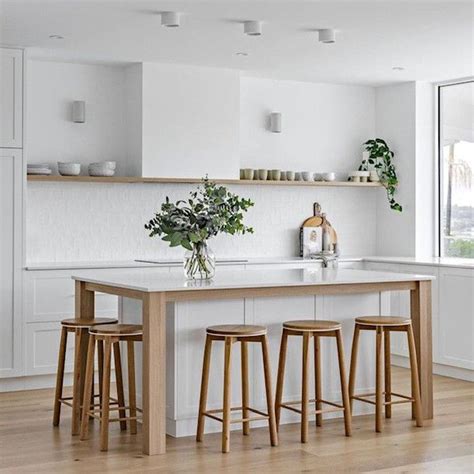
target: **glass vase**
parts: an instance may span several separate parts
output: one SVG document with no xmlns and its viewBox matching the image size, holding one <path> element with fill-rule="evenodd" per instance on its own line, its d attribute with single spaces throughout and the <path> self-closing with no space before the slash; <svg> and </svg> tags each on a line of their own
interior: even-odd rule
<svg viewBox="0 0 474 474">
<path fill-rule="evenodd" d="M 215 275 L 215 255 L 206 242 L 194 243 L 192 251 L 187 250 L 184 256 L 184 271 L 185 277 L 189 280 L 209 280 Z"/>
</svg>

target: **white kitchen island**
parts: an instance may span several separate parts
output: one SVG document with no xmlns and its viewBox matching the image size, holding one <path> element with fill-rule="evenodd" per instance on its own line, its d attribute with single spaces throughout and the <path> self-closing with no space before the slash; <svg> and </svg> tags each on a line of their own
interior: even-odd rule
<svg viewBox="0 0 474 474">
<path fill-rule="evenodd" d="M 381 314 L 381 293 L 389 291 L 410 291 L 411 307 L 420 372 L 420 381 L 424 415 L 426 419 L 432 418 L 431 291 L 431 276 L 345 269 L 245 270 L 240 271 L 219 269 L 214 279 L 209 282 L 189 282 L 179 273 L 164 274 L 159 271 L 130 272 L 125 269 L 104 271 L 87 272 L 73 277 L 76 281 L 76 318 L 93 318 L 95 292 L 102 292 L 141 302 L 141 312 L 144 329 L 142 373 L 143 445 L 145 454 L 158 454 L 166 452 L 166 418 L 174 415 L 169 411 L 179 409 L 179 397 L 198 393 L 202 349 L 199 345 L 206 326 L 218 322 L 257 323 L 269 326 L 270 343 L 277 344 L 281 322 L 286 319 L 319 318 L 343 320 L 346 350 L 349 346 L 353 318 L 365 314 Z M 180 376 L 183 385 L 177 386 L 177 379 L 168 377 L 168 390 L 166 371 L 176 374 L 175 361 L 192 364 L 183 370 Z M 253 398 L 258 401 L 262 396 L 261 378 L 255 369 Z M 187 341 L 195 348 L 182 360 L 179 356 Z M 124 303 L 124 317 L 128 319 L 137 311 L 129 311 Z M 324 359 L 330 365 L 334 357 L 325 352 Z M 220 386 L 213 393 L 214 403 L 219 399 Z M 274 370 L 277 363 L 272 348 L 271 353 Z M 372 367 L 371 358 L 367 357 L 366 367 Z M 80 373 L 74 376 L 75 383 L 80 383 Z M 167 313 L 171 330 L 167 330 Z M 365 372 L 363 364 L 358 373 Z M 167 406 L 166 396 L 172 400 Z M 167 341 L 169 346 L 167 367 Z M 79 406 L 73 411 L 78 414 Z M 73 416 L 73 426 L 77 419 Z"/>
</svg>

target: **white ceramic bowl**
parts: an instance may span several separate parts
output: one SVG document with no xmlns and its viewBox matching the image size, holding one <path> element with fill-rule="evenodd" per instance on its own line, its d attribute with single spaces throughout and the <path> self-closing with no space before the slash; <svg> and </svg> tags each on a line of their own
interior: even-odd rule
<svg viewBox="0 0 474 474">
<path fill-rule="evenodd" d="M 304 171 L 302 172 L 301 173 L 301 177 L 302 177 L 304 181 L 312 181 L 313 179 L 313 173 L 308 171 Z"/>
<path fill-rule="evenodd" d="M 327 173 L 322 173 L 320 174 L 320 178 L 322 181 L 326 181 L 330 182 L 331 181 L 335 181 L 336 177 L 336 174 L 333 172 L 325 172 Z"/>
<path fill-rule="evenodd" d="M 115 170 L 107 168 L 101 168 L 89 167 L 88 171 L 90 176 L 102 177 L 109 177 L 114 176 L 115 172 Z"/>
<path fill-rule="evenodd" d="M 116 170 L 116 162 L 114 161 L 103 161 L 105 162 L 101 162 L 91 163 L 90 162 L 89 167 L 100 168 L 104 168 Z"/>
<path fill-rule="evenodd" d="M 67 176 L 76 176 L 80 174 L 81 168 L 81 164 L 79 163 L 72 163 L 58 162 L 58 171 L 60 175 Z"/>
</svg>

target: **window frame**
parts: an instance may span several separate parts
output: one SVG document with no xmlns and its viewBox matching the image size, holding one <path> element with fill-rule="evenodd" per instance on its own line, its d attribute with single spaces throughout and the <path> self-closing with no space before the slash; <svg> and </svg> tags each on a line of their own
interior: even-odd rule
<svg viewBox="0 0 474 474">
<path fill-rule="evenodd" d="M 442 148 L 443 137 L 442 132 L 442 97 L 441 92 L 444 87 L 454 86 L 469 83 L 474 83 L 474 76 L 470 77 L 436 83 L 435 92 L 436 97 L 435 104 L 435 160 L 436 165 L 435 168 L 436 195 L 435 197 L 436 201 L 435 205 L 436 210 L 435 227 L 435 249 L 437 257 L 446 257 L 442 254 L 443 242 L 442 210 L 443 201 L 442 197 L 443 183 L 443 165 L 442 161 L 443 157 Z"/>
</svg>

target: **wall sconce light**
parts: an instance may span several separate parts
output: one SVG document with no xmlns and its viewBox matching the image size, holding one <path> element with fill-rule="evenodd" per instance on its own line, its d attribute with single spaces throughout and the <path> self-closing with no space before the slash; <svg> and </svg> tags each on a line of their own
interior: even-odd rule
<svg viewBox="0 0 474 474">
<path fill-rule="evenodd" d="M 246 35 L 253 36 L 260 36 L 262 33 L 262 21 L 248 20 L 249 21 L 244 21 L 244 32 Z"/>
<path fill-rule="evenodd" d="M 85 101 L 74 101 L 72 105 L 72 121 L 75 123 L 85 123 Z"/>
<path fill-rule="evenodd" d="M 276 133 L 281 133 L 282 129 L 282 114 L 279 112 L 274 112 L 270 114 L 270 128 L 271 132 Z"/>
</svg>

